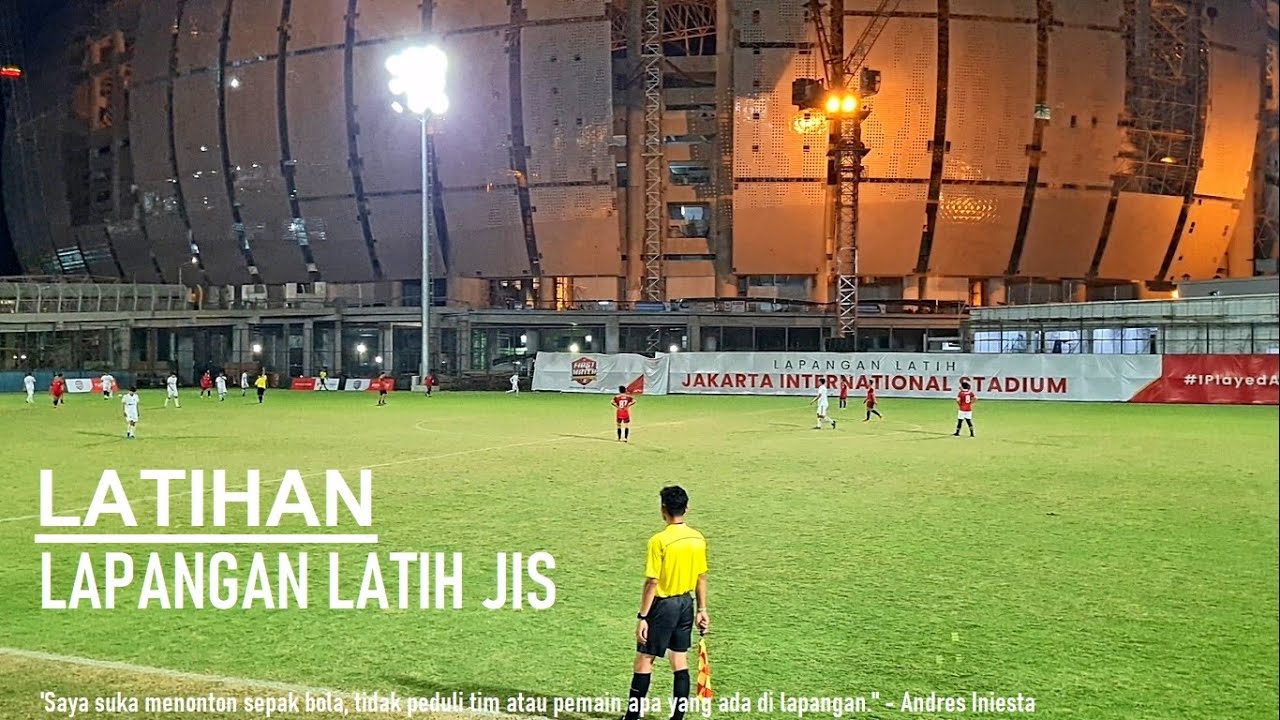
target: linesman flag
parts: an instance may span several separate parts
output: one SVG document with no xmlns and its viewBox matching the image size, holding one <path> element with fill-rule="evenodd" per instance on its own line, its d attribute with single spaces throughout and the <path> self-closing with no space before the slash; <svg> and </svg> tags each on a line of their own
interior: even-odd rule
<svg viewBox="0 0 1280 720">
<path fill-rule="evenodd" d="M 705 641 L 705 635 L 700 635 L 697 657 L 698 662 L 697 675 L 696 696 L 702 698 L 710 700 L 712 697 L 711 674 Z"/>
</svg>

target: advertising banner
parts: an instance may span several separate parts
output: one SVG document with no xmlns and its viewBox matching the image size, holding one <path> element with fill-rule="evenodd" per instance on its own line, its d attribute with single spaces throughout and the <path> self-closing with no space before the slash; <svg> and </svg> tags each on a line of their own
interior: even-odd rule
<svg viewBox="0 0 1280 720">
<path fill-rule="evenodd" d="M 1134 395 L 1132 402 L 1153 403 L 1216 404 L 1280 404 L 1280 355 L 1169 355 L 1164 357 L 1161 376 Z"/>
<path fill-rule="evenodd" d="M 373 380 L 365 378 L 347 378 L 343 388 L 346 391 L 367 391 L 371 389 Z"/>
<path fill-rule="evenodd" d="M 884 397 L 942 398 L 955 396 L 962 378 L 968 378 L 978 396 L 996 399 L 1087 401 L 1125 401 L 1160 375 L 1160 356 L 1143 355 L 1049 355 L 860 353 L 683 353 L 670 356 L 669 392 L 676 394 L 808 395 L 814 392 L 820 377 L 831 387 L 848 386 L 854 394 L 873 386 Z"/>
<path fill-rule="evenodd" d="M 67 393 L 78 393 L 101 392 L 100 378 L 65 378 L 65 388 Z"/>
<path fill-rule="evenodd" d="M 662 396 L 668 392 L 668 361 L 671 356 L 663 355 L 651 358 L 636 354 L 624 354 L 612 355 L 539 352 L 535 362 L 532 389 L 538 391 L 597 393 L 616 393 L 619 387 L 626 387 L 628 392 Z"/>
<path fill-rule="evenodd" d="M 312 391 L 316 389 L 317 381 L 315 378 L 305 377 L 299 377 L 291 379 L 290 390 L 299 391 Z"/>
</svg>

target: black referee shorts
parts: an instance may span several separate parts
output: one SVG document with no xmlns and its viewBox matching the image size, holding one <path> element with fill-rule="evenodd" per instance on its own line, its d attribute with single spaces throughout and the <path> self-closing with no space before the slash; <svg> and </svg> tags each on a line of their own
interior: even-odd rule
<svg viewBox="0 0 1280 720">
<path fill-rule="evenodd" d="M 690 594 L 655 599 L 648 614 L 648 628 L 647 643 L 637 643 L 637 652 L 655 657 L 664 657 L 669 650 L 675 652 L 687 652 L 691 646 L 691 640 L 694 615 L 694 602 Z"/>
</svg>

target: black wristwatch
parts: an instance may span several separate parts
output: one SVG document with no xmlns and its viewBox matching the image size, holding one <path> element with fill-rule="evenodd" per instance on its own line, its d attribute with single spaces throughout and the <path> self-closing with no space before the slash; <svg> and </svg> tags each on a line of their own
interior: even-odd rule
<svg viewBox="0 0 1280 720">
<path fill-rule="evenodd" d="M 638 620 L 646 620 L 647 622 L 647 616 L 643 614 L 639 613 L 638 612 L 636 616 Z"/>
</svg>

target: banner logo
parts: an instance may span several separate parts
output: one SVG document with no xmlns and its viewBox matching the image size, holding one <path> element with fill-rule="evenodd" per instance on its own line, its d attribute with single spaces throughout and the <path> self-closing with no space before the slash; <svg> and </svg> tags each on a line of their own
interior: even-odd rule
<svg viewBox="0 0 1280 720">
<path fill-rule="evenodd" d="M 580 385 L 585 386 L 589 385 L 595 382 L 597 378 L 598 365 L 594 359 L 584 357 L 576 360 L 571 363 L 570 374 L 572 381 Z"/>
</svg>

